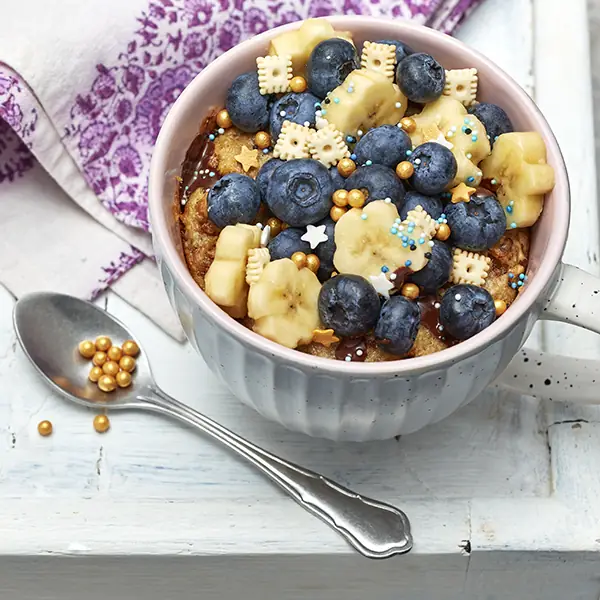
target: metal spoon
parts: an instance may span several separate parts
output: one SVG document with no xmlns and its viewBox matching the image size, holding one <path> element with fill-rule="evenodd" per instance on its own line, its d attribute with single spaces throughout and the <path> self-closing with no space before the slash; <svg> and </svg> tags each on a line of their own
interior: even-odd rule
<svg viewBox="0 0 600 600">
<path fill-rule="evenodd" d="M 117 390 L 108 395 L 87 379 L 91 363 L 80 356 L 77 348 L 80 341 L 106 335 L 115 340 L 135 339 L 119 321 L 93 304 L 69 296 L 52 293 L 37 293 L 26 296 L 17 302 L 14 312 L 14 325 L 18 339 L 24 351 L 43 378 L 56 390 L 72 401 L 90 408 L 129 409 L 147 410 L 170 416 L 209 435 L 252 464 L 287 492 L 296 502 L 328 524 L 341 535 L 360 553 L 369 558 L 384 558 L 407 552 L 413 547 L 408 517 L 400 510 L 390 505 L 361 496 L 323 476 L 280 458 L 258 447 L 198 412 L 170 397 L 155 384 L 145 352 L 138 356 L 133 386 Z"/>
</svg>

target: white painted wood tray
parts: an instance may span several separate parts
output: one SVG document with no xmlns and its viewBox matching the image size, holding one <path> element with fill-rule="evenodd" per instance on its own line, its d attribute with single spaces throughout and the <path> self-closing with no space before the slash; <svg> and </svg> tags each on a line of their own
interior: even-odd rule
<svg viewBox="0 0 600 600">
<path fill-rule="evenodd" d="M 596 600 L 600 593 L 600 409 L 573 409 L 491 392 L 440 424 L 403 439 L 363 445 L 335 444 L 287 432 L 243 407 L 220 385 L 189 346 L 179 346 L 116 297 L 108 295 L 107 308 L 130 326 L 144 344 L 163 389 L 261 445 L 364 493 L 397 504 L 411 516 L 416 546 L 411 554 L 378 563 L 360 558 L 328 528 L 310 516 L 254 472 L 203 438 L 158 417 L 135 414 L 113 414 L 111 431 L 102 437 L 92 430 L 92 413 L 67 404 L 40 383 L 17 346 L 11 325 L 12 298 L 0 288 L 0 598 L 62 600 L 213 598 L 257 600 L 328 599 L 492 600 L 497 599 Z M 574 209 L 566 260 L 598 274 L 599 238 L 586 7 L 584 0 L 487 0 L 458 36 L 495 60 L 531 92 L 554 127 L 570 169 Z M 535 346 L 600 359 L 600 338 L 554 324 L 546 324 L 532 335 Z M 52 419 L 56 433 L 41 439 L 35 428 L 41 419 Z"/>
</svg>

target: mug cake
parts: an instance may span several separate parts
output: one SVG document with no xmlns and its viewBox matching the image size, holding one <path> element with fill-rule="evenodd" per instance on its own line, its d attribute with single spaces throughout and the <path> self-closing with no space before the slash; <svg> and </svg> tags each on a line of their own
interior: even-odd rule
<svg viewBox="0 0 600 600">
<path fill-rule="evenodd" d="M 314 19 L 272 39 L 263 56 L 256 56 L 256 68 L 233 78 L 223 105 L 199 116 L 199 132 L 186 154 L 174 207 L 188 269 L 197 284 L 222 309 L 257 334 L 301 352 L 344 361 L 389 361 L 431 354 L 476 335 L 504 313 L 526 283 L 530 230 L 541 214 L 545 194 L 554 188 L 554 171 L 546 162 L 545 142 L 537 132 L 515 132 L 509 116 L 499 105 L 477 102 L 478 74 L 475 68 L 445 70 L 442 58 L 414 51 L 400 40 L 372 40 L 357 48 L 349 32 L 337 31 L 325 19 Z"/>
</svg>

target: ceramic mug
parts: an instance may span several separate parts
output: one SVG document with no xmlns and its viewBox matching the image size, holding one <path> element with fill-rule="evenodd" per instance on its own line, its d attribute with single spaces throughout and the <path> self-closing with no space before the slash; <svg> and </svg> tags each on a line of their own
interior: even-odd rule
<svg viewBox="0 0 600 600">
<path fill-rule="evenodd" d="M 427 356 L 389 362 L 367 363 L 337 361 L 308 355 L 282 346 L 256 334 L 228 316 L 206 296 L 189 274 L 182 252 L 179 227 L 173 212 L 176 182 L 186 152 L 210 108 L 223 106 L 227 89 L 236 75 L 256 68 L 255 58 L 266 53 L 271 38 L 300 26 L 296 23 L 271 30 L 238 45 L 205 68 L 177 99 L 165 121 L 157 141 L 151 166 L 149 199 L 155 250 L 169 298 L 191 343 L 237 397 L 269 419 L 276 421 L 289 429 L 336 440 L 366 441 L 384 439 L 413 432 L 444 418 L 476 397 L 505 370 L 507 375 L 501 380 L 523 393 L 582 400 L 592 399 L 597 364 L 563 357 L 544 357 L 547 373 L 578 368 L 577 381 L 549 382 L 540 370 L 529 370 L 528 360 L 540 361 L 540 355 L 521 349 L 537 319 L 566 321 L 600 333 L 600 321 L 594 311 L 600 304 L 600 281 L 576 268 L 560 263 L 568 231 L 570 204 L 568 178 L 563 158 L 549 125 L 529 96 L 496 65 L 455 39 L 435 31 L 403 21 L 355 16 L 341 16 L 328 18 L 336 30 L 350 31 L 358 45 L 366 40 L 397 39 L 436 57 L 447 69 L 476 67 L 480 77 L 479 100 L 496 102 L 508 112 L 517 131 L 538 131 L 546 141 L 548 160 L 556 172 L 556 188 L 547 196 L 542 216 L 533 229 L 527 284 L 506 313 L 483 332 L 451 348 Z"/>
</svg>

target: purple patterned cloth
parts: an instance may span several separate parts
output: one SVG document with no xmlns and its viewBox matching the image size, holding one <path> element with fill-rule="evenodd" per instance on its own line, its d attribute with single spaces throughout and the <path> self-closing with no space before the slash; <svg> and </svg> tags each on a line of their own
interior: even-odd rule
<svg viewBox="0 0 600 600">
<path fill-rule="evenodd" d="M 111 56 L 111 60 L 91 61 L 81 78 L 86 84 L 73 83 L 71 96 L 61 98 L 60 107 L 42 105 L 34 88 L 27 84 L 27 76 L 14 71 L 0 61 L 0 183 L 12 181 L 33 165 L 32 153 L 53 174 L 41 157 L 48 152 L 47 138 L 39 134 L 41 121 L 49 121 L 79 172 L 105 208 L 120 222 L 132 228 L 148 231 L 147 190 L 148 171 L 154 142 L 169 108 L 184 88 L 199 71 L 218 56 L 241 41 L 269 28 L 300 19 L 338 14 L 361 14 L 409 19 L 450 33 L 481 0 L 143 0 L 137 17 L 119 27 L 129 27 L 129 33 L 118 38 L 127 40 Z M 143 255 L 133 247 L 131 256 L 113 257 L 105 273 L 99 274 L 99 289 L 109 285 L 141 259 Z M 112 33 L 107 30 L 107 40 L 113 42 Z M 107 27 L 115 26 L 107 20 Z"/>
</svg>

